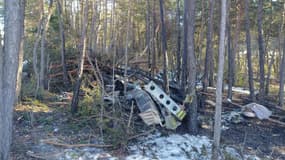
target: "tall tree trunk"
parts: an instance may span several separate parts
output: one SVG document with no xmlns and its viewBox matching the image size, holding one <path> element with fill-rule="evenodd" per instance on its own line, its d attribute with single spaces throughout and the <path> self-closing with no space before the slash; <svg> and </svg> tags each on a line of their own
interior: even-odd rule
<svg viewBox="0 0 285 160">
<path fill-rule="evenodd" d="M 197 38 L 195 44 L 197 44 L 195 48 L 197 48 L 196 55 L 196 63 L 199 64 L 203 63 L 203 59 L 202 54 L 204 47 L 204 36 L 206 35 L 205 32 L 205 28 L 206 28 L 204 24 L 206 24 L 206 20 L 207 20 L 205 13 L 206 13 L 206 9 L 207 9 L 205 5 L 206 5 L 205 0 L 201 0 L 201 22 L 199 31 L 195 31 L 199 33 Z M 197 73 L 199 74 L 203 72 L 202 69 L 203 66 L 201 65 L 197 65 Z M 199 75 L 199 78 L 201 81 L 200 77 Z"/>
<path fill-rule="evenodd" d="M 97 7 L 97 3 L 95 2 L 93 2 L 92 5 L 93 9 L 92 7 L 92 18 L 91 22 L 90 31 L 89 47 L 95 55 L 97 52 L 98 54 L 97 49 L 97 43 L 98 31 L 100 24 L 99 26 L 98 20 L 99 15 Z M 112 28 L 112 34 L 113 36 L 114 29 L 113 25 Z M 112 17 L 114 17 L 114 12 L 113 15 Z M 114 44 L 114 42 L 111 43 Z M 114 41 L 113 39 L 112 41 Z"/>
<path fill-rule="evenodd" d="M 281 66 L 280 69 L 280 78 L 279 93 L 279 105 L 282 107 L 284 107 L 284 88 L 285 72 L 285 37 L 284 40 L 283 49 L 283 53 L 282 60 L 280 66 Z"/>
<path fill-rule="evenodd" d="M 187 115 L 188 127 L 190 133 L 194 134 L 194 135 L 198 133 L 197 120 L 197 106 L 196 85 L 196 60 L 195 53 L 194 48 L 195 50 L 194 43 L 195 23 L 195 12 L 196 0 L 185 0 L 189 2 L 184 2 L 187 6 L 186 14 L 187 22 L 187 35 L 185 34 L 188 38 L 187 43 L 187 59 L 188 63 L 187 68 L 187 78 L 186 97 L 185 105 L 187 109 L 188 113 Z"/>
<path fill-rule="evenodd" d="M 260 85 L 259 94 L 259 101 L 262 103 L 264 101 L 265 91 L 265 73 L 264 69 L 265 55 L 264 43 L 262 30 L 263 12 L 263 0 L 259 0 L 258 3 L 258 15 L 257 19 L 258 27 L 258 35 L 259 53 L 259 61 L 260 77 L 259 81 Z"/>
<path fill-rule="evenodd" d="M 271 56 L 268 68 L 268 70 L 265 83 L 265 95 L 267 96 L 269 93 L 270 80 L 272 67 L 274 62 L 276 61 L 274 61 L 275 53 L 274 51 L 273 54 Z"/>
<path fill-rule="evenodd" d="M 232 100 L 232 91 L 234 72 L 232 71 L 234 71 L 232 66 L 234 61 L 234 59 L 231 48 L 231 27 L 230 12 L 228 13 L 227 18 L 227 41 L 228 57 L 228 83 L 227 98 L 231 100 Z M 231 3 L 232 2 L 228 1 L 228 6 L 227 4 L 228 10 L 229 11 L 230 11 L 231 4 Z"/>
<path fill-rule="evenodd" d="M 212 71 L 209 70 L 213 70 L 214 65 L 213 64 L 213 46 L 212 42 L 213 28 L 213 20 L 214 12 L 215 0 L 209 0 L 210 6 L 208 18 L 207 34 L 206 51 L 205 64 L 203 80 L 203 91 L 205 92 L 210 83 L 212 85 L 213 78 L 211 74 Z"/>
<path fill-rule="evenodd" d="M 164 19 L 164 1 L 162 0 L 160 0 L 160 11 L 161 27 L 161 41 L 162 45 L 163 61 L 163 87 L 167 94 L 168 92 L 169 94 L 169 90 L 168 73 L 168 57 L 167 48 L 166 31 Z"/>
<path fill-rule="evenodd" d="M 80 42 L 80 50 L 81 48 L 80 55 L 80 59 L 78 69 L 78 75 L 77 80 L 74 87 L 73 95 L 71 105 L 71 110 L 72 114 L 78 113 L 77 112 L 78 110 L 79 94 L 80 89 L 83 75 L 84 63 L 85 58 L 86 54 L 86 50 L 87 40 L 86 36 L 88 23 L 88 0 L 85 1 L 84 13 L 82 19 L 82 32 Z"/>
<path fill-rule="evenodd" d="M 44 19 L 44 24 L 42 29 L 41 46 L 40 63 L 40 75 L 39 73 L 40 79 L 40 83 L 39 87 L 43 89 L 45 89 L 47 88 L 46 81 L 46 59 L 45 48 L 46 34 L 48 30 L 50 19 L 52 14 L 52 10 L 53 0 L 50 0 L 49 3 L 48 14 L 45 20 Z M 44 13 L 44 8 L 43 10 L 43 15 Z M 44 5 L 44 2 L 43 3 Z"/>
<path fill-rule="evenodd" d="M 248 79 L 250 94 L 250 99 L 253 101 L 255 101 L 254 88 L 253 73 L 252 62 L 251 57 L 252 59 L 251 48 L 251 42 L 250 27 L 249 10 L 249 0 L 246 0 L 245 3 L 245 15 L 246 21 L 245 19 L 246 34 L 246 38 L 247 56 L 247 61 L 248 75 Z"/>
<path fill-rule="evenodd" d="M 40 12 L 41 12 L 39 20 L 37 27 L 36 39 L 33 46 L 33 68 L 35 76 L 36 84 L 35 93 L 34 97 L 37 98 L 38 94 L 38 92 L 40 84 L 40 76 L 38 66 L 38 52 L 37 54 L 39 44 L 41 39 L 41 36 L 40 38 L 43 22 L 43 16 L 42 12 L 43 8 L 43 1 L 41 0 L 40 2 L 41 8 L 40 6 L 41 10 Z"/>
<path fill-rule="evenodd" d="M 103 54 L 106 54 L 107 50 L 106 45 L 107 47 L 107 33 L 108 35 L 107 31 L 108 23 L 107 24 L 108 20 L 107 17 L 108 13 L 107 13 L 108 11 L 107 6 L 108 0 L 105 0 L 104 13 L 105 11 L 104 15 L 105 13 L 104 18 L 104 23 L 103 38 Z"/>
<path fill-rule="evenodd" d="M 12 125 L 13 109 L 14 107 L 16 94 L 17 76 L 19 61 L 19 54 L 20 50 L 23 31 L 23 25 L 24 19 L 23 10 L 25 2 L 24 0 L 5 0 L 4 3 L 4 24 L 5 22 L 4 29 L 4 43 L 5 47 L 4 48 L 4 52 L 1 52 L 0 69 L 0 129 L 1 127 L 0 134 L 0 160 L 8 160 L 9 158 L 10 145 L 12 140 Z"/>
<path fill-rule="evenodd" d="M 147 9 L 146 13 L 147 11 L 146 16 L 146 43 L 148 58 L 148 71 L 151 76 L 151 46 L 150 48 L 151 44 L 150 45 L 151 37 L 150 38 L 151 29 L 150 19 L 151 11 L 150 4 L 149 0 L 147 0 Z"/>
<path fill-rule="evenodd" d="M 187 59 L 188 51 L 187 47 L 188 43 L 188 36 L 184 36 L 187 35 L 188 35 L 188 27 L 187 29 L 188 21 L 187 15 L 188 13 L 188 5 L 189 1 L 187 0 L 184 1 L 184 6 L 183 23 L 183 29 L 184 33 L 183 40 L 183 50 L 182 61 L 182 65 L 181 82 L 181 88 L 185 93 L 186 91 L 184 86 L 188 85 L 187 84 L 187 65 L 188 67 Z"/>
<path fill-rule="evenodd" d="M 22 78 L 23 65 L 24 49 L 24 36 L 25 26 L 24 28 L 25 10 L 26 0 L 22 0 L 21 15 L 23 15 L 23 18 L 21 20 L 24 22 L 21 22 L 22 26 L 21 29 L 22 27 L 22 34 L 21 32 L 22 37 L 21 38 L 21 42 L 19 52 L 19 65 L 17 75 L 17 79 L 16 92 L 15 103 L 17 103 L 21 100 L 21 96 L 20 92 L 21 94 Z M 0 49 L 2 49 L 1 47 Z"/>
<path fill-rule="evenodd" d="M 156 7 L 155 2 L 157 1 L 153 1 L 152 17 L 153 28 L 152 29 L 152 40 L 153 38 L 152 45 L 152 59 L 151 66 L 152 64 L 151 73 L 153 78 L 156 73 L 156 48 L 155 43 L 156 45 L 155 41 L 156 43 L 156 26 L 157 26 L 156 22 L 156 18 L 155 5 Z"/>
<path fill-rule="evenodd" d="M 220 141 L 221 131 L 221 121 L 222 101 L 222 92 L 223 78 L 224 64 L 224 60 L 225 38 L 226 17 L 227 13 L 226 4 L 227 0 L 221 0 L 221 16 L 220 29 L 219 48 L 219 56 L 217 81 L 216 98 L 215 116 L 214 133 L 213 153 L 212 158 L 213 160 L 217 160 L 219 156 Z"/>
<path fill-rule="evenodd" d="M 232 49 L 233 50 L 229 52 L 228 63 L 229 63 L 228 68 L 228 75 L 229 73 L 228 82 L 228 98 L 231 99 L 232 99 L 232 87 L 233 87 L 235 83 L 236 69 L 236 60 L 235 62 L 237 52 L 238 50 L 239 43 L 240 31 L 240 27 L 242 11 L 243 11 L 242 8 L 240 1 L 238 0 L 236 3 L 237 8 L 236 13 L 237 11 L 236 20 L 236 25 L 234 33 Z"/>
<path fill-rule="evenodd" d="M 125 53 L 125 63 L 124 78 L 124 95 L 126 95 L 127 89 L 128 77 L 127 77 L 128 61 L 128 57 L 129 45 L 129 41 L 130 35 L 129 35 L 131 23 L 131 0 L 129 0 L 128 6 L 127 19 L 126 37 Z"/>
<path fill-rule="evenodd" d="M 66 56 L 65 43 L 65 35 L 64 26 L 62 20 L 63 22 L 62 17 L 63 17 L 62 14 L 62 8 L 61 4 L 59 0 L 57 0 L 57 5 L 59 26 L 60 33 L 61 45 L 61 63 L 63 71 L 63 80 L 66 88 L 68 84 L 69 79 L 68 81 L 68 75 L 66 65 L 65 54 Z"/>
<path fill-rule="evenodd" d="M 177 41 L 176 58 L 176 67 L 177 73 L 176 77 L 178 82 L 180 82 L 181 78 L 181 30 L 180 13 L 181 15 L 180 10 L 180 0 L 177 0 L 176 3 L 177 3 L 176 6 L 177 4 L 176 13 L 176 25 Z"/>
<path fill-rule="evenodd" d="M 282 62 L 282 47 L 283 49 L 282 44 L 283 35 L 282 32 L 284 27 L 285 17 L 285 2 L 283 5 L 283 12 L 282 17 L 283 17 L 281 21 L 282 21 L 279 26 L 278 33 L 278 48 L 279 56 L 277 58 L 277 62 L 275 63 L 276 67 L 276 77 L 280 79 L 280 75 L 281 65 L 280 65 Z"/>
<path fill-rule="evenodd" d="M 283 15 L 282 22 L 280 26 L 279 33 L 279 38 L 278 36 L 279 42 L 279 46 L 280 62 L 280 67 L 279 74 L 280 78 L 279 89 L 279 105 L 282 107 L 284 107 L 284 88 L 285 72 L 285 37 L 283 33 L 282 35 L 283 26 L 284 28 L 285 12 L 285 3 L 283 6 Z M 284 36 L 283 51 L 283 55 L 281 55 L 282 45 L 282 38 L 280 37 Z"/>
</svg>

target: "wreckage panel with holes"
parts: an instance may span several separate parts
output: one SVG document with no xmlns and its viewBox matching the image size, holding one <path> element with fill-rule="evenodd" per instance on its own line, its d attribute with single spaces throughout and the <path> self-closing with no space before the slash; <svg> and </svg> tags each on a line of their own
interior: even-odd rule
<svg viewBox="0 0 285 160">
<path fill-rule="evenodd" d="M 162 89 L 153 82 L 152 81 L 146 85 L 145 86 L 145 90 L 149 93 L 160 102 L 163 106 L 167 108 L 167 110 L 171 112 L 173 114 L 180 120 L 181 120 L 186 116 L 186 112 L 180 108 L 180 106 L 173 101 L 166 93 L 164 93 Z"/>
</svg>

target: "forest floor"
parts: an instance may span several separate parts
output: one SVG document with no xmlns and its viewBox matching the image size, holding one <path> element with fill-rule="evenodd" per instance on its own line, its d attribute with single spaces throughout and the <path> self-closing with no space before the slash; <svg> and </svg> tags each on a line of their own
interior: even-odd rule
<svg viewBox="0 0 285 160">
<path fill-rule="evenodd" d="M 35 104 L 24 103 L 16 107 L 14 116 L 13 139 L 11 154 L 13 160 L 54 159 L 96 159 L 100 160 L 113 159 L 125 159 L 130 160 L 151 159 L 194 159 L 192 160 L 201 159 L 205 160 L 210 157 L 203 152 L 203 148 L 210 154 L 209 148 L 211 144 L 213 129 L 212 125 L 213 123 L 214 107 L 207 106 L 199 118 L 201 125 L 198 137 L 188 135 L 181 129 L 177 129 L 176 133 L 172 131 L 167 131 L 158 127 L 154 130 L 150 127 L 145 127 L 147 135 L 132 139 L 124 144 L 116 144 L 116 147 L 103 146 L 98 133 L 99 128 L 96 122 L 96 117 L 84 117 L 80 119 L 72 117 L 69 111 L 68 105 L 63 104 L 55 105 L 47 105 L 38 102 Z M 245 155 L 252 155 L 251 159 L 259 159 L 285 160 L 285 127 L 267 120 L 262 121 L 255 118 L 250 119 L 239 116 L 233 116 L 238 114 L 240 109 L 229 104 L 223 104 L 223 129 L 221 139 L 222 148 L 233 148 L 239 154 L 241 159 L 247 159 Z M 173 139 L 186 145 L 179 150 L 175 149 L 175 145 L 170 148 L 165 148 L 167 145 L 171 146 Z M 274 108 L 269 108 L 276 117 L 283 117 L 285 121 L 285 112 Z M 194 152 L 185 152 L 186 146 L 200 154 L 196 157 L 190 154 Z M 88 146 L 90 144 L 98 144 L 98 147 Z M 156 155 L 158 151 L 167 155 Z M 86 146 L 77 146 L 77 144 L 87 144 Z M 201 149 L 195 148 L 198 143 Z M 184 158 L 180 152 L 183 152 Z M 162 143 L 161 147 L 158 143 Z M 198 138 L 201 142 L 197 141 Z"/>
</svg>

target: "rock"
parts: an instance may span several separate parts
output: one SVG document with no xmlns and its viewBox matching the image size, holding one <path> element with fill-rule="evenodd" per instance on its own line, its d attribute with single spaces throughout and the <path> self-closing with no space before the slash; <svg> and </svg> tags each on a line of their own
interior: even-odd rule
<svg viewBox="0 0 285 160">
<path fill-rule="evenodd" d="M 272 113 L 269 109 L 262 105 L 255 103 L 252 103 L 248 104 L 244 106 L 244 110 L 248 110 L 247 109 L 251 110 L 255 114 L 257 118 L 261 120 L 265 119 L 269 119 L 269 118 L 272 114 Z"/>
</svg>

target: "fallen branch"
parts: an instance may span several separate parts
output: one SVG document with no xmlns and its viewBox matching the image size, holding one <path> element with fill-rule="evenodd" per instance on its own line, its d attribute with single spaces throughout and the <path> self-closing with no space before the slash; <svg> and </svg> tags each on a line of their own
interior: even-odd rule
<svg viewBox="0 0 285 160">
<path fill-rule="evenodd" d="M 43 140 L 42 142 L 47 144 L 61 147 L 72 148 L 86 147 L 90 147 L 105 148 L 109 148 L 114 146 L 112 145 L 108 145 L 92 144 L 68 144 L 60 143 L 52 141 L 47 140 Z"/>
<path fill-rule="evenodd" d="M 211 106 L 215 107 L 216 105 L 217 104 L 213 101 L 209 100 L 205 100 L 205 103 Z"/>
<path fill-rule="evenodd" d="M 270 118 L 268 120 L 271 122 L 276 123 L 280 125 L 285 127 L 285 123 L 281 121 Z"/>
<path fill-rule="evenodd" d="M 52 106 L 65 105 L 69 105 L 71 103 L 67 102 L 51 102 L 47 104 L 49 105 L 47 106 Z"/>
<path fill-rule="evenodd" d="M 145 136 L 149 134 L 155 130 L 155 128 L 154 128 L 150 130 L 146 132 L 145 132 L 132 136 L 127 139 L 129 141 L 133 139 L 135 139 L 141 136 Z"/>
<path fill-rule="evenodd" d="M 44 159 L 44 160 L 48 159 L 52 159 L 57 157 L 63 154 L 62 152 L 53 154 L 47 154 L 43 155 L 39 154 L 35 154 L 29 151 L 27 153 L 28 156 L 39 159 Z"/>
</svg>

